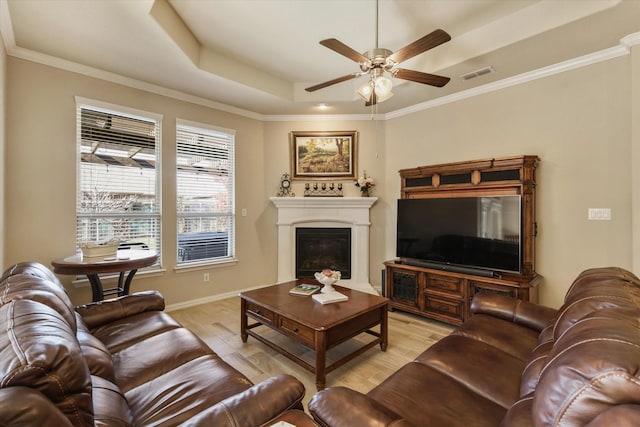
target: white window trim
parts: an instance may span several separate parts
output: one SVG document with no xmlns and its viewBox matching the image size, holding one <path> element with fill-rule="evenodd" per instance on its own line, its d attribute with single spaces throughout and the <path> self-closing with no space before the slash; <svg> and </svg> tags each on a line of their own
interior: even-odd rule
<svg viewBox="0 0 640 427">
<path fill-rule="evenodd" d="M 130 107 L 79 96 L 75 96 L 76 112 L 83 108 L 101 110 L 106 113 L 121 114 L 126 114 L 139 119 L 148 120 L 154 120 L 159 123 L 158 130 L 158 136 L 159 146 L 157 150 L 158 160 L 156 166 L 157 170 L 156 179 L 157 195 L 158 205 L 160 233 L 158 253 L 158 260 L 155 266 L 142 269 L 137 273 L 154 272 L 163 271 L 163 238 L 164 234 L 163 225 L 163 220 L 164 216 L 162 198 L 163 189 L 162 184 L 162 160 L 163 142 L 162 132 L 163 114 L 137 109 Z M 76 150 L 76 186 L 80 178 L 80 167 L 79 167 L 81 155 L 80 150 Z M 81 130 L 79 126 L 76 130 L 76 143 L 81 140 Z"/>
<path fill-rule="evenodd" d="M 233 170 L 232 193 L 233 198 L 232 205 L 232 213 L 235 220 L 236 172 L 236 157 L 235 142 L 236 130 L 184 119 L 176 118 L 176 124 L 175 131 L 177 135 L 178 126 L 194 132 L 198 132 L 204 130 L 214 133 L 218 133 L 226 137 L 230 135 L 234 141 L 234 161 Z M 189 271 L 228 266 L 237 264 L 239 261 L 236 255 L 235 248 L 236 235 L 237 227 L 234 219 L 234 255 L 228 258 L 212 259 L 190 262 L 181 263 L 176 260 L 176 264 L 174 268 L 174 272 L 179 273 Z M 177 227 L 176 229 L 176 239 L 177 237 Z"/>
</svg>

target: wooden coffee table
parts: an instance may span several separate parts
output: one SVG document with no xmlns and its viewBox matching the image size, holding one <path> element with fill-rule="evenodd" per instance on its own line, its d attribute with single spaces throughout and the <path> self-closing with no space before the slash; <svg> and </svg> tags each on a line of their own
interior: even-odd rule
<svg viewBox="0 0 640 427">
<path fill-rule="evenodd" d="M 326 374 L 378 344 L 383 352 L 387 349 L 388 338 L 387 315 L 389 299 L 337 286 L 336 290 L 348 296 L 348 301 L 322 305 L 309 296 L 290 295 L 288 290 L 301 283 L 318 283 L 313 280 L 306 279 L 284 283 L 241 293 L 241 337 L 243 342 L 247 341 L 249 335 L 275 350 L 316 375 L 316 388 L 321 391 L 325 386 Z M 267 326 L 280 333 L 285 335 L 315 351 L 315 367 L 256 332 L 254 328 L 262 325 Z M 362 333 L 368 333 L 376 338 L 326 367 L 326 350 Z M 249 324 L 248 318 L 254 319 L 255 323 Z M 380 325 L 379 332 L 371 329 Z"/>
</svg>

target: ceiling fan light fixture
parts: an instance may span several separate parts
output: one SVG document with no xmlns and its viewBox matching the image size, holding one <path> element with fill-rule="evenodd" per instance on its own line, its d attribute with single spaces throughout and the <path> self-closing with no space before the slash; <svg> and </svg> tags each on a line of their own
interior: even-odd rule
<svg viewBox="0 0 640 427">
<path fill-rule="evenodd" d="M 373 82 L 370 80 L 358 88 L 357 92 L 366 102 L 370 101 L 371 98 L 374 91 L 374 86 Z"/>
<path fill-rule="evenodd" d="M 390 91 L 384 95 L 379 95 L 377 91 L 376 90 L 377 102 L 378 103 L 380 103 L 387 100 L 393 96 L 394 94 Z"/>
<path fill-rule="evenodd" d="M 392 81 L 388 78 L 384 76 L 380 76 L 375 79 L 375 92 L 378 97 L 379 101 L 390 93 L 393 87 Z"/>
</svg>

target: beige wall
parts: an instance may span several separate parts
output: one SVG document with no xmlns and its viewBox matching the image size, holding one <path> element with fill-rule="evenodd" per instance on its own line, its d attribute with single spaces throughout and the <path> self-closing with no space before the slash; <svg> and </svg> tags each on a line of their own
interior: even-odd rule
<svg viewBox="0 0 640 427">
<path fill-rule="evenodd" d="M 265 203 L 264 184 L 265 170 L 262 122 L 165 97 L 10 57 L 8 61 L 7 74 L 9 79 L 7 121 L 7 190 L 5 196 L 7 225 L 5 267 L 17 261 L 34 260 L 49 266 L 52 259 L 75 252 L 76 112 L 75 95 L 163 115 L 163 203 L 165 207 L 163 219 L 163 266 L 167 272 L 155 277 L 137 276 L 132 290 L 158 289 L 164 294 L 169 304 L 209 297 L 213 294 L 226 293 L 235 294 L 237 290 L 275 280 L 275 255 L 276 243 L 270 235 L 261 230 L 275 225 L 264 223 L 263 212 Z M 237 265 L 178 273 L 174 272 L 176 239 L 174 234 L 176 215 L 170 208 L 175 202 L 175 180 L 173 172 L 175 165 L 175 118 L 185 119 L 236 130 L 237 208 L 247 208 L 247 217 L 237 216 Z M 90 301 L 89 287 L 78 288 L 67 280 L 66 284 L 75 303 Z M 211 281 L 205 284 L 202 279 L 204 270 L 210 273 Z"/>
<path fill-rule="evenodd" d="M 6 131 L 5 120 L 6 90 L 7 86 L 6 69 L 6 52 L 0 37 L 0 266 L 3 266 L 4 254 L 4 231 L 5 227 L 4 216 L 4 199 L 5 172 L 6 170 L 4 160 Z"/>
<path fill-rule="evenodd" d="M 541 159 L 537 173 L 537 219 L 539 226 L 536 242 L 536 269 L 545 279 L 540 290 L 541 303 L 558 307 L 570 283 L 581 270 L 591 267 L 615 265 L 631 269 L 631 166 L 629 68 L 630 58 L 627 56 L 586 67 L 391 120 L 387 122 L 387 150 L 385 191 L 390 199 L 398 195 L 399 181 L 397 169 L 447 162 L 526 154 L 538 155 Z M 607 207 L 612 209 L 613 221 L 587 221 L 588 207 Z M 393 257 L 394 210 L 387 210 L 387 258 Z"/>
<path fill-rule="evenodd" d="M 225 294 L 272 281 L 276 279 L 276 211 L 268 199 L 277 193 L 280 175 L 290 169 L 289 132 L 296 130 L 357 130 L 359 134 L 359 174 L 364 169 L 378 181 L 375 194 L 379 199 L 372 209 L 370 277 L 373 284 L 379 287 L 382 262 L 395 256 L 395 204 L 399 194 L 399 169 L 438 163 L 535 153 L 542 159 L 538 171 L 538 206 L 537 271 L 545 277 L 541 290 L 541 302 L 557 307 L 571 281 L 582 269 L 611 264 L 631 269 L 632 259 L 631 174 L 632 140 L 631 105 L 639 102 L 629 89 L 631 78 L 632 56 L 623 57 L 382 122 L 369 120 L 355 121 L 262 122 L 10 57 L 7 63 L 7 113 L 5 217 L 6 225 L 4 266 L 23 260 L 36 260 L 48 265 L 51 259 L 73 252 L 75 228 L 75 95 L 147 111 L 163 114 L 164 171 L 173 171 L 176 117 L 237 130 L 237 210 L 247 208 L 248 217 L 238 216 L 237 239 L 238 265 L 208 270 L 213 280 L 208 284 L 202 283 L 202 270 L 179 273 L 173 271 L 175 255 L 174 212 L 166 210 L 164 220 L 164 273 L 155 277 L 137 277 L 133 290 L 158 288 L 172 304 Z M 587 207 L 612 207 L 613 220 L 608 222 L 586 221 Z M 172 173 L 165 173 L 163 194 L 165 207 L 173 204 L 174 183 Z M 78 288 L 66 282 L 76 303 L 89 301 L 89 288 Z M 303 195 L 303 182 L 295 182 L 293 189 L 297 196 Z M 345 195 L 358 195 L 356 188 L 346 182 Z"/>
</svg>

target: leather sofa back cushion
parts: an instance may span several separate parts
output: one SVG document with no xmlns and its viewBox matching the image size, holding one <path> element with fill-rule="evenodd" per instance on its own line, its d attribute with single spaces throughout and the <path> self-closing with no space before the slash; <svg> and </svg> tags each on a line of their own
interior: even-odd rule
<svg viewBox="0 0 640 427">
<path fill-rule="evenodd" d="M 115 383 L 115 373 L 112 355 L 101 341 L 90 333 L 86 325 L 80 315 L 76 313 L 78 327 L 76 335 L 91 375 L 95 375 L 101 377 Z"/>
<path fill-rule="evenodd" d="M 558 312 L 554 328 L 554 339 L 558 340 L 575 322 L 597 310 L 616 307 L 638 307 L 640 303 L 640 284 L 635 277 L 623 270 L 614 268 L 606 269 L 592 269 L 583 271 L 574 281 L 566 295 L 565 302 Z"/>
<path fill-rule="evenodd" d="M 74 426 L 93 426 L 90 377 L 79 345 L 76 339 L 75 332 L 57 311 L 39 302 L 19 299 L 0 306 L 0 388 L 7 388 L 21 386 L 30 387 L 45 395 L 69 420 Z"/>
<path fill-rule="evenodd" d="M 640 328 L 638 324 L 639 310 L 629 309 L 605 309 L 584 318 L 569 328 L 555 344 L 548 356 L 549 361 L 542 371 L 534 396 L 533 409 L 534 425 L 587 425 L 598 415 L 620 404 L 640 401 Z M 607 358 L 602 357 L 605 348 Z"/>
<path fill-rule="evenodd" d="M 21 263 L 14 266 L 3 274 L 0 284 L 0 304 L 5 304 L 11 301 L 19 299 L 25 299 L 42 302 L 57 311 L 75 331 L 76 325 L 76 321 L 74 308 L 64 288 L 56 277 L 50 271 L 38 264 L 30 263 Z"/>
</svg>

